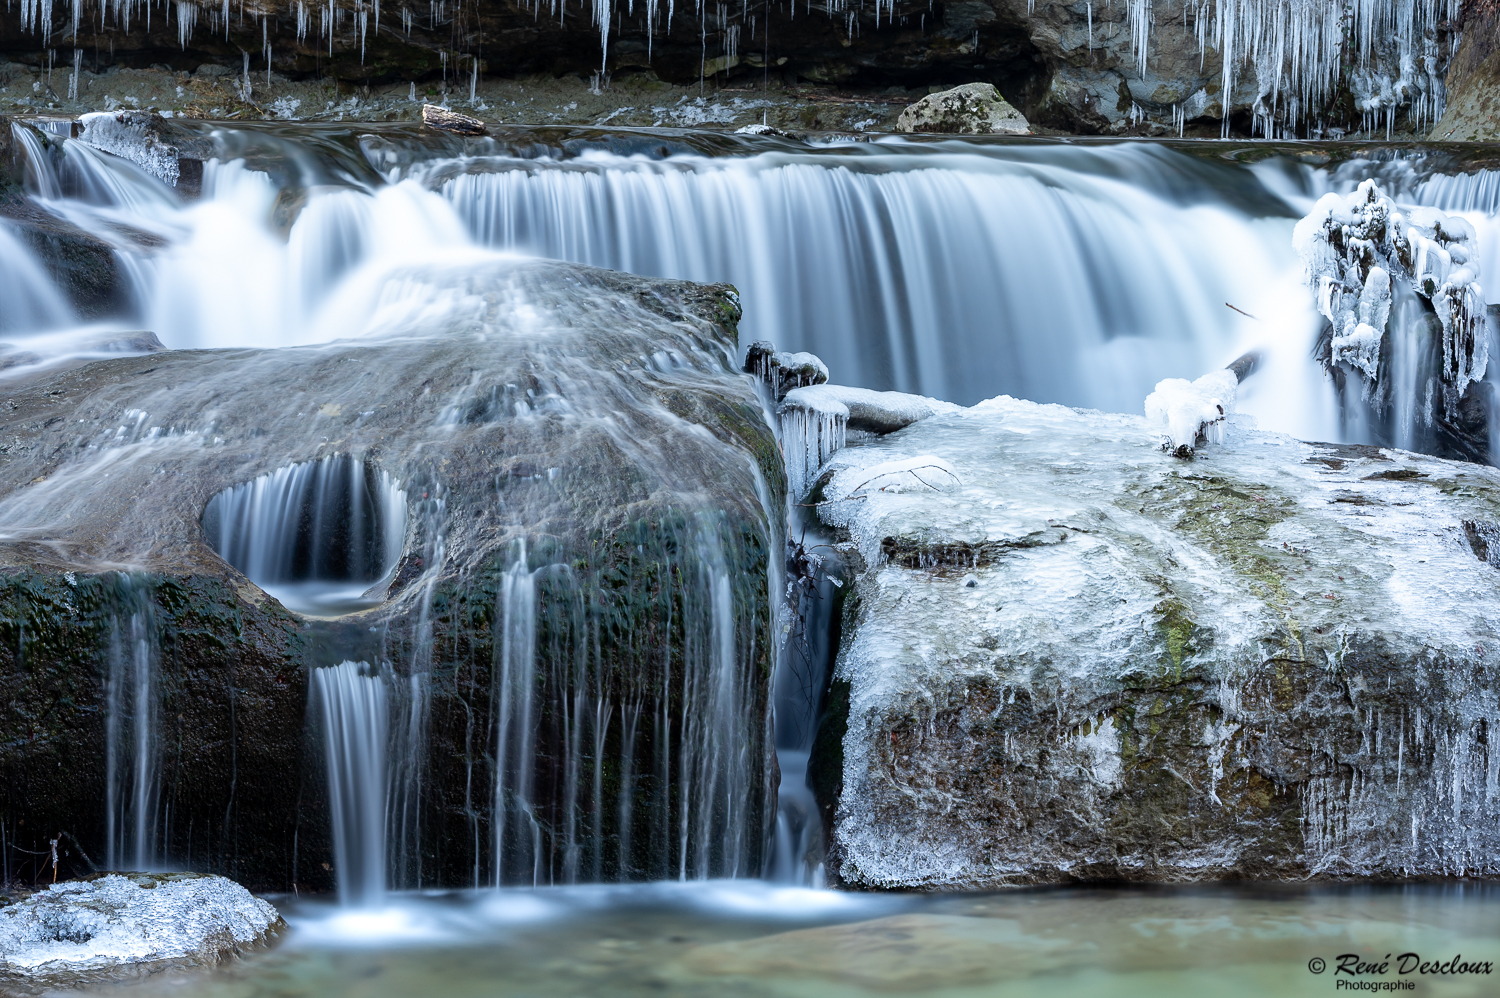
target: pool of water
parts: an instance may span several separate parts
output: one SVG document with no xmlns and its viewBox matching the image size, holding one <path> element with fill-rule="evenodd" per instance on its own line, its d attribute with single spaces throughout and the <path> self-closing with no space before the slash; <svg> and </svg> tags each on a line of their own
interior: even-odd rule
<svg viewBox="0 0 1500 998">
<path fill-rule="evenodd" d="M 220 998 L 467 998 L 471 996 L 901 996 L 1293 996 L 1367 992 L 1451 996 L 1500 995 L 1500 887 L 1463 884 L 1352 888 L 1279 886 L 1019 890 L 1000 894 L 855 894 L 722 882 L 401 895 L 381 910 L 349 910 L 322 900 L 275 898 L 291 929 L 275 946 L 215 970 L 169 974 L 94 991 L 131 996 L 186 995 Z"/>
</svg>

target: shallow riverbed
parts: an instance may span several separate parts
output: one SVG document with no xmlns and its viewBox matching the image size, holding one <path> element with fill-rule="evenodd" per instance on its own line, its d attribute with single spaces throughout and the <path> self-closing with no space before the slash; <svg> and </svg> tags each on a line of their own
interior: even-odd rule
<svg viewBox="0 0 1500 998">
<path fill-rule="evenodd" d="M 215 971 L 166 975 L 106 990 L 114 994 L 355 998 L 392 996 L 815 995 L 1075 996 L 1094 995 L 1323 995 L 1351 991 L 1347 982 L 1411 982 L 1417 995 L 1490 996 L 1500 991 L 1500 973 L 1400 973 L 1400 955 L 1414 952 L 1425 962 L 1500 963 L 1500 888 L 1469 885 L 1346 888 L 1256 887 L 1025 890 L 999 895 L 860 895 L 721 881 L 703 883 L 403 895 L 381 910 L 350 910 L 322 901 L 276 898 L 292 929 L 277 946 Z M 1385 973 L 1340 974 L 1340 956 L 1390 962 Z"/>
</svg>

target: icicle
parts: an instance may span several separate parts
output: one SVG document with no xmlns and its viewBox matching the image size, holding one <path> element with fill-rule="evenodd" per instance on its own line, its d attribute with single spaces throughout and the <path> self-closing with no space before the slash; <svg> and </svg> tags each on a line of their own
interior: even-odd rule
<svg viewBox="0 0 1500 998">
<path fill-rule="evenodd" d="M 197 16 L 198 8 L 194 3 L 177 0 L 176 5 L 176 11 L 178 23 L 178 32 L 181 49 L 185 50 L 187 41 L 191 39 Z"/>
</svg>

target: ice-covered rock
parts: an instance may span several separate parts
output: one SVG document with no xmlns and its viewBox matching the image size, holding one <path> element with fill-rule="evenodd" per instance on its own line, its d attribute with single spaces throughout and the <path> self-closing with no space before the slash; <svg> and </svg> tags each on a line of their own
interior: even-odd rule
<svg viewBox="0 0 1500 998">
<path fill-rule="evenodd" d="M 850 886 L 970 889 L 1094 878 L 1148 879 L 1500 876 L 1500 756 L 1492 750 L 1500 682 L 1499 470 L 1392 450 L 1307 443 L 1242 427 L 1186 465 L 1158 449 L 1159 428 L 1141 416 L 1099 414 L 1000 397 L 837 452 L 820 474 L 820 514 L 852 572 L 830 705 L 808 771 L 831 826 L 829 869 Z"/>
<path fill-rule="evenodd" d="M 179 130 L 157 113 L 148 111 L 123 110 L 83 114 L 79 120 L 82 127 L 81 141 L 101 150 L 131 161 L 169 185 L 194 189 L 202 183 L 202 161 L 214 155 L 211 144 L 189 132 Z"/>
<path fill-rule="evenodd" d="M 994 86 L 988 83 L 971 83 L 927 96 L 906 108 L 897 119 L 896 130 L 902 132 L 924 132 L 970 134 L 1030 134 L 1030 126 L 1026 118 L 1002 97 Z"/>
<path fill-rule="evenodd" d="M 1441 377 L 1446 386 L 1446 406 L 1451 412 L 1470 384 L 1482 379 L 1487 365 L 1486 310 L 1474 249 L 1475 232 L 1466 220 L 1424 206 L 1403 211 L 1371 180 L 1366 180 L 1351 194 L 1326 193 L 1294 229 L 1293 242 L 1305 268 L 1307 281 L 1315 288 L 1319 310 L 1332 327 L 1326 363 L 1358 370 L 1370 384 L 1381 379 L 1382 344 L 1390 318 L 1398 279 L 1411 293 L 1428 302 L 1441 328 Z"/>
<path fill-rule="evenodd" d="M 742 126 L 734 130 L 734 134 L 738 134 L 758 136 L 786 137 L 788 133 L 773 126 L 761 123 Z"/>
<path fill-rule="evenodd" d="M 83 880 L 53 884 L 20 902 L 0 909 L 0 984 L 6 976 L 36 979 L 65 978 L 116 968 L 153 970 L 175 965 L 213 964 L 236 952 L 265 944 L 286 926 L 274 907 L 227 878 L 189 873 L 106 873 Z"/>
<path fill-rule="evenodd" d="M 879 436 L 890 433 L 939 412 L 957 411 L 959 407 L 951 403 L 916 395 L 823 384 L 816 384 L 787 391 L 778 409 L 790 494 L 803 497 L 819 469 L 830 456 L 845 445 L 849 429 Z"/>
<path fill-rule="evenodd" d="M 1211 372 L 1191 382 L 1178 378 L 1163 379 L 1145 401 L 1145 417 L 1160 431 L 1163 448 L 1178 457 L 1191 457 L 1200 442 L 1222 442 L 1226 420 L 1234 411 L 1239 379 L 1233 370 L 1227 368 Z"/>
<path fill-rule="evenodd" d="M 829 371 L 820 358 L 810 352 L 792 352 L 778 351 L 770 341 L 755 341 L 747 350 L 743 366 L 743 371 L 754 375 L 768 386 L 779 402 L 791 389 L 827 383 Z"/>
</svg>

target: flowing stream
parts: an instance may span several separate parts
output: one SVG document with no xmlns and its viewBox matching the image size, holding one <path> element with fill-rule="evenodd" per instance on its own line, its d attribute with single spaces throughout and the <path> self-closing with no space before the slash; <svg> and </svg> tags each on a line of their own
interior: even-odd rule
<svg viewBox="0 0 1500 998">
<path fill-rule="evenodd" d="M 736 284 L 745 310 L 740 347 L 760 339 L 821 356 L 838 384 L 906 391 L 966 404 L 999 394 L 1132 413 L 1162 377 L 1195 377 L 1253 348 L 1265 357 L 1239 404 L 1263 426 L 1311 439 L 1365 439 L 1370 430 L 1339 418 L 1337 398 L 1310 357 L 1318 322 L 1290 241 L 1292 225 L 1318 195 L 1381 171 L 1403 198 L 1463 213 L 1477 227 L 1492 302 L 1500 291 L 1496 175 L 1435 176 L 1417 160 L 1351 161 L 1331 170 L 1269 159 L 1252 168 L 1155 144 L 981 143 L 744 144 L 722 155 L 600 142 L 566 157 L 496 142 L 459 152 L 393 129 L 351 132 L 215 127 L 200 197 L 184 199 L 144 166 L 76 139 L 46 143 L 16 127 L 31 156 L 33 199 L 58 216 L 111 241 L 129 288 L 120 314 L 82 323 L 16 234 L 0 224 L 0 378 L 100 353 L 115 332 L 148 328 L 169 348 L 289 347 L 411 335 L 464 297 L 451 286 L 413 276 L 416 268 L 456 268 L 534 255 L 657 276 Z M 754 826 L 737 645 L 731 562 L 719 524 L 702 515 L 681 523 L 676 567 L 686 656 L 675 703 L 612 698 L 600 677 L 581 674 L 557 697 L 566 815 L 539 819 L 534 786 L 539 748 L 538 593 L 572 586 L 567 560 L 517 544 L 496 598 L 499 671 L 491 711 L 494 784 L 472 784 L 466 813 L 489 808 L 492 863 L 482 869 L 476 845 L 472 887 L 617 879 L 771 876 L 780 881 L 817 884 L 821 832 L 804 776 L 833 652 L 828 640 L 837 595 L 827 573 L 793 592 L 778 612 L 801 624 L 779 657 L 774 688 L 782 804 L 773 829 Z M 220 555 L 292 610 L 334 617 L 374 604 L 410 544 L 425 545 L 415 566 L 443 561 L 442 502 L 349 454 L 286 462 L 210 499 L 202 524 Z M 354 660 L 316 671 L 341 889 L 346 901 L 376 905 L 388 887 L 424 887 L 419 841 L 430 663 L 414 662 L 406 677 Z M 118 621 L 108 680 L 109 862 L 145 866 L 159 859 L 155 662 L 143 595 L 137 612 Z M 629 792 L 612 811 L 604 784 L 666 779 L 671 773 L 681 801 L 650 815 L 631 814 Z M 673 757 L 633 755 L 640 731 L 680 730 Z M 522 424 L 541 417 L 523 397 L 485 403 Z M 785 588 L 775 553 L 765 576 L 772 594 Z"/>
</svg>

